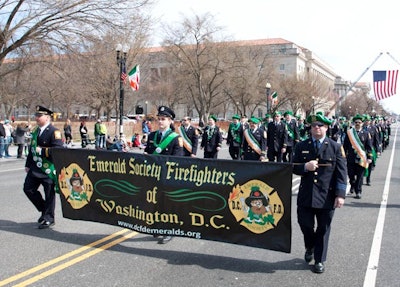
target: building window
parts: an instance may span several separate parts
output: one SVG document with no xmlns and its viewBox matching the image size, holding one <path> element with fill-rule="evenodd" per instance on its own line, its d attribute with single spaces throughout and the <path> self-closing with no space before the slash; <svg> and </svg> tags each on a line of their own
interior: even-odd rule
<svg viewBox="0 0 400 287">
<path fill-rule="evenodd" d="M 283 71 L 285 70 L 285 64 L 280 64 L 280 70 Z"/>
</svg>

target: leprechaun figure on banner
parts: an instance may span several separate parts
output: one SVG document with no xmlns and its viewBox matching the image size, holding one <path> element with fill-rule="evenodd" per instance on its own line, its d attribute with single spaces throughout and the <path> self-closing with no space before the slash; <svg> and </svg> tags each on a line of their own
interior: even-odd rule
<svg viewBox="0 0 400 287">
<path fill-rule="evenodd" d="M 52 148 L 57 147 L 63 148 L 63 144 L 61 132 L 51 124 L 51 119 L 53 112 L 46 108 L 41 106 L 36 106 L 35 118 L 37 125 L 32 132 L 31 144 L 25 165 L 25 169 L 27 173 L 23 188 L 24 192 L 37 209 L 41 214 L 38 221 L 38 229 L 46 229 L 55 224 L 54 216 L 55 206 L 55 190 L 57 182 L 56 172 L 52 160 Z M 44 195 L 44 199 L 38 188 L 42 184 Z"/>
</svg>

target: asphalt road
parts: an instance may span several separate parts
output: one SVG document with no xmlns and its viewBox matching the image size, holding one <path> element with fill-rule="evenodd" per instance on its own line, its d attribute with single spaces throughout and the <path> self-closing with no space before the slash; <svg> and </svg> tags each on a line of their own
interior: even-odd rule
<svg viewBox="0 0 400 287">
<path fill-rule="evenodd" d="M 304 252 L 303 241 L 296 219 L 296 196 L 299 179 L 293 176 L 292 226 L 293 230 L 291 254 L 210 241 L 181 238 L 175 238 L 166 245 L 160 245 L 150 236 L 99 223 L 69 220 L 62 217 L 59 198 L 57 199 L 56 224 L 53 229 L 39 230 L 36 222 L 39 214 L 23 194 L 22 186 L 25 175 L 23 160 L 0 160 L 0 286 L 203 286 L 375 286 L 399 286 L 398 275 L 400 252 L 398 247 L 400 206 L 400 196 L 398 192 L 400 184 L 400 144 L 395 126 L 393 127 L 390 146 L 379 159 L 372 175 L 372 186 L 363 186 L 363 197 L 360 201 L 349 196 L 343 208 L 337 210 L 334 218 L 325 273 L 316 275 L 310 271 L 310 266 L 303 261 Z M 225 147 L 219 157 L 229 158 Z"/>
</svg>

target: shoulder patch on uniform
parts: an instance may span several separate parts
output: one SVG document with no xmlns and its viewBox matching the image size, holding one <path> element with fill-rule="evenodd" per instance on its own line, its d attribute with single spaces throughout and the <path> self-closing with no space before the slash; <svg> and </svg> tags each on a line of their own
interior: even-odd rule
<svg viewBox="0 0 400 287">
<path fill-rule="evenodd" d="M 56 139 L 62 139 L 62 136 L 60 131 L 58 130 L 57 129 L 54 133 L 55 140 Z"/>
<path fill-rule="evenodd" d="M 183 141 L 182 137 L 178 137 L 178 142 L 180 147 L 183 147 Z"/>
<path fill-rule="evenodd" d="M 302 154 L 309 154 L 309 151 L 308 150 L 304 150 L 303 149 Z"/>
</svg>

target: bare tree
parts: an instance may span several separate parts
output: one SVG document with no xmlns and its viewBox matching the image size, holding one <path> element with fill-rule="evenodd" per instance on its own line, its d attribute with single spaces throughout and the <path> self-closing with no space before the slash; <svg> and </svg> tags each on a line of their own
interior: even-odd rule
<svg viewBox="0 0 400 287">
<path fill-rule="evenodd" d="M 173 64 L 179 76 L 177 79 L 177 86 L 180 87 L 179 91 L 185 96 L 187 95 L 201 118 L 207 117 L 209 113 L 213 113 L 217 107 L 223 103 L 223 99 L 221 96 L 221 86 L 224 81 L 223 73 L 224 75 L 223 62 L 218 47 L 215 43 L 215 38 L 222 28 L 214 26 L 214 17 L 208 13 L 201 16 L 195 15 L 192 19 L 188 18 L 184 18 L 181 26 L 175 29 L 167 27 L 166 32 L 166 36 L 163 42 L 167 53 L 171 56 L 170 60 Z"/>
<path fill-rule="evenodd" d="M 12 78 L 18 78 L 18 73 L 24 73 L 28 70 L 28 65 L 32 65 L 36 71 L 41 71 L 42 78 L 37 77 L 35 83 L 44 85 L 40 95 L 46 102 L 55 103 L 63 103 L 62 108 L 69 116 L 73 102 L 80 104 L 81 99 L 91 103 L 92 97 L 107 97 L 106 101 L 101 101 L 97 106 L 108 108 L 110 102 L 114 103 L 118 80 L 119 76 L 114 62 L 106 61 L 105 57 L 115 58 L 115 46 L 117 42 L 106 42 L 110 40 L 106 35 L 116 35 L 112 40 L 118 39 L 132 47 L 127 63 L 140 52 L 140 48 L 148 44 L 151 18 L 144 13 L 152 4 L 153 0 L 96 0 L 45 1 L 41 0 L 7 0 L 0 4 L 0 77 L 2 83 L 6 75 L 13 74 Z M 80 67 L 86 63 L 94 60 L 98 61 L 97 69 L 103 68 L 109 72 L 105 74 L 106 81 L 99 73 L 91 74 Z M 87 90 L 95 79 L 103 84 L 92 86 L 100 87 L 107 83 L 107 91 Z M 0 97 L 6 109 L 10 110 L 15 107 L 15 103 L 7 99 L 2 92 Z M 101 49 L 101 55 L 95 50 L 99 45 L 94 45 L 100 41 L 107 49 Z M 87 61 L 80 62 L 75 59 L 86 56 Z M 111 78 L 115 81 L 107 80 L 113 71 Z M 38 67 L 36 63 L 41 63 L 42 67 Z M 36 103 L 40 99 L 36 96 Z M 104 65 L 105 61 L 111 64 Z"/>
<path fill-rule="evenodd" d="M 32 55 L 35 49 L 39 53 L 46 46 L 59 53 L 63 51 L 70 51 L 71 47 L 71 43 L 79 43 L 81 39 L 87 39 L 95 35 L 101 35 L 106 28 L 107 32 L 111 27 L 116 30 L 121 30 L 125 28 L 126 20 L 126 13 L 137 12 L 146 7 L 152 2 L 149 0 L 122 0 L 118 1 L 110 0 L 74 0 L 62 1 L 24 0 L 6 0 L 0 6 L 0 25 L 1 29 L 0 34 L 0 67 L 8 55 L 21 57 L 24 55 Z"/>
<path fill-rule="evenodd" d="M 225 60 L 225 73 L 227 80 L 224 84 L 224 93 L 231 104 L 236 107 L 238 112 L 242 114 L 254 114 L 256 109 L 262 106 L 266 106 L 266 102 L 265 85 L 267 81 L 276 81 L 276 76 L 274 70 L 274 62 L 270 56 L 270 53 L 266 47 L 252 46 L 239 46 L 234 42 L 229 42 L 225 44 L 225 50 L 224 54 Z"/>
</svg>

